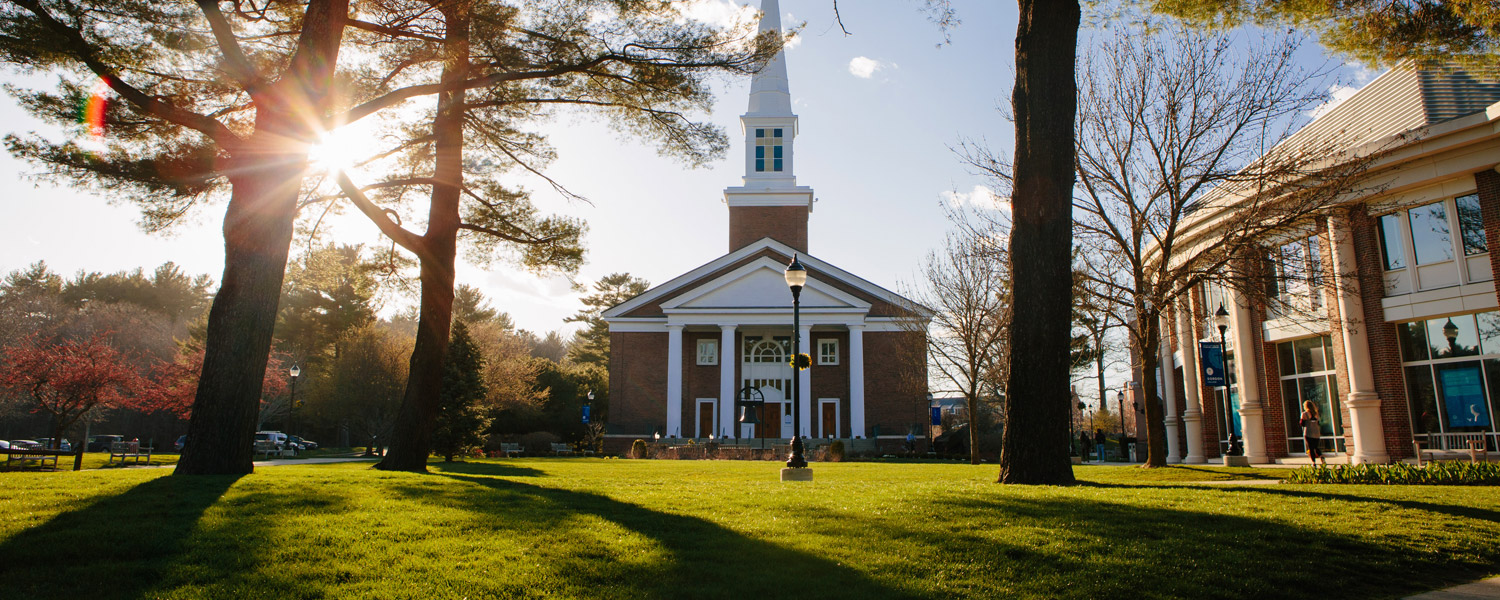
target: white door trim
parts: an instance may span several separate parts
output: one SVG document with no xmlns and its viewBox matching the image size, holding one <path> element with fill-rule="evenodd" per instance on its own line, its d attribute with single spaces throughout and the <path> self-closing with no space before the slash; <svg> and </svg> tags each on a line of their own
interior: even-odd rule
<svg viewBox="0 0 1500 600">
<path fill-rule="evenodd" d="M 694 427 L 695 437 L 700 438 L 706 438 L 710 434 L 718 435 L 718 431 L 711 431 L 707 432 L 701 431 L 702 415 L 706 404 L 712 417 L 717 407 L 718 398 L 697 398 L 695 402 L 696 407 L 695 412 Z M 717 425 L 719 420 L 713 419 L 713 423 Z"/>
</svg>

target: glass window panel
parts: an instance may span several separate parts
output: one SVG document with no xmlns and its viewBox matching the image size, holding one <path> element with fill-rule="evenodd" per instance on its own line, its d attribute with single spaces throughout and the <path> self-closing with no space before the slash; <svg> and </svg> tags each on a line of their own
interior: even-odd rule
<svg viewBox="0 0 1500 600">
<path fill-rule="evenodd" d="M 755 149 L 755 157 L 759 159 L 765 158 L 765 146 L 757 146 Z"/>
<path fill-rule="evenodd" d="M 1282 381 L 1282 395 L 1285 408 L 1284 413 L 1286 417 L 1286 435 L 1290 438 L 1300 438 L 1302 434 L 1300 427 L 1300 401 L 1296 379 Z"/>
<path fill-rule="evenodd" d="M 1386 270 L 1400 269 L 1405 267 L 1405 251 L 1400 230 L 1399 214 L 1389 214 L 1379 218 L 1379 228 L 1382 245 L 1382 252 Z"/>
<path fill-rule="evenodd" d="M 773 147 L 773 158 L 783 158 L 783 147 L 779 145 Z"/>
<path fill-rule="evenodd" d="M 1240 404 L 1237 389 L 1231 387 L 1228 393 L 1227 409 L 1229 429 L 1233 434 L 1240 435 L 1243 439 L 1243 433 L 1241 421 L 1241 417 L 1239 413 Z"/>
<path fill-rule="evenodd" d="M 1443 406 L 1443 422 L 1447 432 L 1469 432 L 1488 431 L 1491 424 L 1487 403 L 1481 366 L 1477 360 L 1455 364 L 1440 365 L 1435 368 Z"/>
<path fill-rule="evenodd" d="M 1476 193 L 1455 199 L 1455 202 L 1463 247 L 1465 256 L 1488 253 L 1486 235 L 1481 216 L 1479 199 Z"/>
<path fill-rule="evenodd" d="M 1452 260 L 1454 256 L 1450 227 L 1443 202 L 1437 202 L 1428 205 L 1412 209 L 1408 211 L 1412 235 L 1412 242 L 1417 266 Z"/>
<path fill-rule="evenodd" d="M 1483 360 L 1486 376 L 1491 424 L 1490 429 L 1495 431 L 1494 416 L 1500 412 L 1500 360 L 1494 359 Z M 1495 450 L 1492 444 L 1491 451 Z"/>
<path fill-rule="evenodd" d="M 755 131 L 755 135 L 757 138 L 761 138 L 765 137 L 765 129 L 757 128 Z"/>
<path fill-rule="evenodd" d="M 1448 358 L 1474 355 L 1478 354 L 1478 334 L 1473 315 L 1460 315 L 1449 318 L 1432 319 L 1427 321 L 1427 331 L 1433 358 Z M 1450 342 L 1445 331 L 1450 322 L 1456 329 L 1457 336 Z"/>
<path fill-rule="evenodd" d="M 1309 373 L 1327 370 L 1321 337 L 1293 341 L 1294 350 L 1296 357 L 1297 373 Z"/>
<path fill-rule="evenodd" d="M 1336 375 L 1324 375 L 1332 409 L 1328 414 L 1331 426 L 1335 427 L 1334 431 L 1341 431 L 1340 425 L 1342 421 L 1341 406 L 1342 408 L 1342 399 L 1339 393 Z"/>
<path fill-rule="evenodd" d="M 1430 357 L 1424 321 L 1398 324 L 1398 335 L 1402 352 L 1402 358 L 1404 362 L 1426 360 Z"/>
<path fill-rule="evenodd" d="M 1323 437 L 1334 436 L 1334 422 L 1332 409 L 1326 377 L 1311 377 L 1298 380 L 1303 401 L 1312 401 L 1318 408 L 1319 414 L 1320 431 Z M 1300 418 L 1301 411 L 1299 409 L 1298 414 Z"/>
<path fill-rule="evenodd" d="M 1405 371 L 1408 390 L 1408 404 L 1411 411 L 1414 433 L 1441 433 L 1441 428 L 1430 366 L 1423 366 L 1407 367 Z"/>
<path fill-rule="evenodd" d="M 773 159 L 774 164 L 773 169 L 774 171 L 779 172 L 783 170 L 783 164 L 782 159 Z"/>
<path fill-rule="evenodd" d="M 1280 372 L 1281 376 L 1288 376 L 1296 374 L 1295 361 L 1291 342 L 1277 344 Z"/>
<path fill-rule="evenodd" d="M 1329 370 L 1335 370 L 1338 364 L 1335 360 L 1334 355 L 1334 348 L 1331 340 L 1331 336 L 1322 336 L 1323 346 L 1327 368 Z"/>
<path fill-rule="evenodd" d="M 765 161 L 762 159 L 757 159 L 755 162 L 755 169 L 757 172 L 761 172 L 765 171 Z"/>
<path fill-rule="evenodd" d="M 1493 312 L 1476 313 L 1478 334 L 1481 340 L 1481 349 L 1484 354 L 1500 354 L 1500 312 Z"/>
<path fill-rule="evenodd" d="M 783 129 L 777 128 L 778 129 L 774 129 L 774 137 L 775 137 L 779 138 L 783 136 Z"/>
</svg>

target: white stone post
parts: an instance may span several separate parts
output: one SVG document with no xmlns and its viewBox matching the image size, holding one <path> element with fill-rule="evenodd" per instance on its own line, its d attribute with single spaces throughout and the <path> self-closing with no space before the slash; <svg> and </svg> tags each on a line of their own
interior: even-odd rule
<svg viewBox="0 0 1500 600">
<path fill-rule="evenodd" d="M 1175 393 L 1175 378 L 1173 353 L 1168 342 L 1168 333 L 1171 329 L 1171 321 L 1164 314 L 1160 321 L 1159 336 L 1159 367 L 1161 371 L 1162 397 L 1165 403 L 1165 429 L 1167 445 L 1167 460 L 1168 464 L 1181 462 L 1181 457 L 1178 438 L 1178 417 Z"/>
<path fill-rule="evenodd" d="M 799 396 L 798 400 L 801 424 L 801 435 L 805 438 L 810 438 L 813 430 L 812 425 L 812 397 L 810 376 L 813 369 L 809 368 L 796 373 L 799 378 Z M 811 325 L 801 325 L 798 352 L 810 355 L 811 333 Z"/>
<path fill-rule="evenodd" d="M 1344 402 L 1349 408 L 1354 450 L 1350 457 L 1351 463 L 1388 463 L 1390 459 L 1386 450 L 1380 410 L 1381 401 L 1376 391 L 1362 305 L 1357 278 L 1357 265 L 1350 227 L 1346 216 L 1336 215 L 1329 218 L 1333 273 L 1341 323 L 1342 340 L 1350 388 Z"/>
<path fill-rule="evenodd" d="M 720 437 L 738 437 L 738 429 L 735 425 L 736 420 L 735 407 L 738 386 L 735 380 L 736 357 L 735 342 L 736 325 L 721 325 L 720 355 L 719 360 L 721 371 L 720 375 L 719 424 Z"/>
<path fill-rule="evenodd" d="M 1237 290 L 1232 292 L 1233 300 L 1230 310 L 1234 331 L 1235 369 L 1240 407 L 1239 412 L 1244 435 L 1245 458 L 1252 464 L 1264 464 L 1272 462 L 1266 451 L 1264 422 L 1263 421 L 1264 409 L 1259 389 L 1260 373 L 1257 367 L 1259 354 L 1254 343 L 1254 330 L 1257 324 L 1253 322 L 1250 299 Z"/>
<path fill-rule="evenodd" d="M 863 348 L 863 323 L 849 326 L 850 421 L 851 437 L 865 437 L 867 433 L 865 427 L 864 353 Z"/>
<path fill-rule="evenodd" d="M 1186 407 L 1183 415 L 1183 419 L 1187 442 L 1187 453 L 1183 460 L 1184 463 L 1199 464 L 1206 462 L 1202 425 L 1202 415 L 1200 398 L 1201 384 L 1197 359 L 1198 354 L 1197 339 L 1194 329 L 1190 302 L 1185 301 L 1179 304 L 1177 312 L 1177 333 L 1178 347 L 1183 357 L 1185 400 Z"/>
<path fill-rule="evenodd" d="M 668 334 L 667 397 L 667 411 L 666 430 L 663 437 L 682 437 L 681 427 L 682 405 L 682 338 L 683 326 L 675 324 L 667 324 Z"/>
</svg>

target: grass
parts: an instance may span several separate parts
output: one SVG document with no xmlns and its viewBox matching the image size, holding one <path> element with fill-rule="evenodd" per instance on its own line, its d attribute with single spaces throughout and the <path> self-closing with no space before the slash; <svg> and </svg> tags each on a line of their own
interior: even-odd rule
<svg viewBox="0 0 1500 600">
<path fill-rule="evenodd" d="M 270 467 L 244 477 L 170 477 L 165 469 L 0 474 L 0 598 L 109 597 L 136 598 L 266 597 L 277 598 L 592 598 L 811 597 L 1228 598 L 1269 597 L 1374 598 L 1399 596 L 1496 574 L 1500 567 L 1500 488 L 1408 486 L 1207 486 L 1190 482 L 1275 476 L 1267 470 L 1180 467 L 1150 471 L 1121 467 L 1074 467 L 1083 485 L 1064 487 L 999 486 L 993 465 L 866 463 L 815 464 L 817 482 L 787 485 L 776 481 L 776 464 L 751 462 L 520 459 L 433 465 L 432 475 L 378 472 L 365 463 Z"/>
</svg>

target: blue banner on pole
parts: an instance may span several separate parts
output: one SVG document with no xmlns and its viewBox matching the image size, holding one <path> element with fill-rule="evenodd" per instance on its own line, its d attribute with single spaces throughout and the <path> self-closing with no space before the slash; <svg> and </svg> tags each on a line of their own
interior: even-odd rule
<svg viewBox="0 0 1500 600">
<path fill-rule="evenodd" d="M 1227 383 L 1221 343 L 1215 342 L 1200 342 L 1200 362 L 1203 380 L 1203 384 L 1212 387 L 1226 387 Z"/>
<path fill-rule="evenodd" d="M 586 424 L 590 423 L 590 411 L 591 407 L 588 405 L 584 405 L 582 408 L 582 423 Z"/>
<path fill-rule="evenodd" d="M 941 426 L 941 407 L 937 406 L 930 407 L 930 417 L 932 426 Z"/>
</svg>

